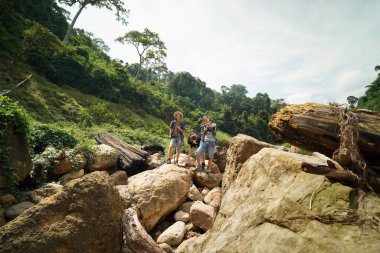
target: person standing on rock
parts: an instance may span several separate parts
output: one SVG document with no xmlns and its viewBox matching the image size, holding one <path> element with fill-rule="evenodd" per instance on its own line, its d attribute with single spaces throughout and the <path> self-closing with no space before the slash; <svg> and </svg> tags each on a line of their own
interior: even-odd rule
<svg viewBox="0 0 380 253">
<path fill-rule="evenodd" d="M 188 146 L 189 144 L 188 150 L 187 165 L 188 166 L 190 167 L 192 165 L 191 162 L 191 157 L 193 153 L 194 149 L 199 147 L 201 141 L 201 137 L 196 133 L 192 132 L 189 136 L 187 142 L 188 140 Z M 196 156 L 197 165 L 198 164 L 200 164 L 200 160 L 199 156 Z M 203 159 L 204 161 L 205 159 L 205 154 L 204 152 Z"/>
<path fill-rule="evenodd" d="M 200 163 L 198 163 L 198 168 L 200 168 L 200 170 L 203 170 L 205 165 L 204 160 L 204 155 L 207 149 L 208 151 L 208 165 L 207 170 L 210 171 L 212 160 L 214 157 L 215 148 L 216 142 L 216 124 L 210 121 L 208 117 L 207 116 L 203 116 L 202 121 L 203 119 L 203 124 L 201 130 L 201 140 L 200 145 L 196 152 L 197 157 L 199 157 Z"/>
<path fill-rule="evenodd" d="M 185 130 L 185 125 L 183 121 L 183 116 L 182 112 L 178 111 L 177 111 L 173 113 L 174 118 L 175 119 L 170 122 L 170 131 L 169 136 L 170 140 L 169 147 L 168 156 L 166 162 L 166 163 L 170 164 L 171 162 L 171 157 L 173 152 L 173 148 L 176 147 L 176 152 L 174 161 L 176 165 L 178 165 L 178 161 L 181 149 L 183 142 Z"/>
</svg>

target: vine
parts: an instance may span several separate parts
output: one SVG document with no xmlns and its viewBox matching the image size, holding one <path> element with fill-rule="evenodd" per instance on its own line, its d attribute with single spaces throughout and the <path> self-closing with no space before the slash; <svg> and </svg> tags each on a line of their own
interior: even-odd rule
<svg viewBox="0 0 380 253">
<path fill-rule="evenodd" d="M 11 99 L 5 96 L 0 95 L 0 173 L 3 177 L 5 182 L 6 191 L 11 193 L 17 198 L 21 197 L 20 196 L 17 186 L 16 176 L 13 168 L 11 162 L 11 138 L 13 134 L 17 134 L 22 136 L 26 141 L 29 132 L 28 121 L 29 123 L 28 117 L 25 111 L 19 107 L 19 105 L 11 100 Z"/>
</svg>

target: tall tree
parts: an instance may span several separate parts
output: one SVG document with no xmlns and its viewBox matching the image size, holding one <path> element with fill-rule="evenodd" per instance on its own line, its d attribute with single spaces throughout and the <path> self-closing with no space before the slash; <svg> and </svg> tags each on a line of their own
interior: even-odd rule
<svg viewBox="0 0 380 253">
<path fill-rule="evenodd" d="M 69 6 L 73 6 L 73 5 L 78 3 L 79 5 L 79 9 L 73 19 L 68 29 L 64 38 L 63 43 L 66 45 L 72 33 L 75 24 L 79 16 L 83 10 L 86 6 L 94 6 L 100 8 L 106 8 L 111 11 L 114 7 L 116 9 L 116 13 L 117 19 L 123 22 L 123 24 L 126 24 L 126 19 L 124 18 L 128 15 L 129 11 L 124 7 L 124 4 L 122 0 L 59 0 L 59 2 L 65 4 Z"/>
<path fill-rule="evenodd" d="M 143 65 L 148 66 L 153 64 L 156 68 L 159 64 L 164 65 L 164 60 L 166 56 L 166 48 L 164 42 L 161 41 L 158 34 L 153 32 L 146 28 L 145 28 L 143 32 L 135 31 L 131 31 L 127 33 L 123 36 L 117 38 L 116 41 L 124 44 L 124 43 L 133 45 L 136 49 L 138 53 L 139 57 L 139 67 L 137 72 L 134 78 L 134 82 L 138 79 Z"/>
</svg>

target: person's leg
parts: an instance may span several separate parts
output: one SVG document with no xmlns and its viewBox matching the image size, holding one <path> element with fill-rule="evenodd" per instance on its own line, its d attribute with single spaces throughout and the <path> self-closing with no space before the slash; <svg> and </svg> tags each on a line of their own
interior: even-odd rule
<svg viewBox="0 0 380 253">
<path fill-rule="evenodd" d="M 174 144 L 175 146 L 174 138 L 173 138 L 170 140 L 168 154 L 167 159 L 167 163 L 171 163 L 171 158 L 173 150 Z"/>
<path fill-rule="evenodd" d="M 175 163 L 179 164 L 178 163 L 178 162 L 182 146 L 182 141 L 181 137 L 177 137 L 176 140 L 176 148 Z"/>
<path fill-rule="evenodd" d="M 205 153 L 206 147 L 203 141 L 201 141 L 199 147 L 196 152 L 198 163 L 198 167 L 202 166 L 200 165 L 205 161 L 201 159 L 203 158 Z"/>
<path fill-rule="evenodd" d="M 209 154 L 208 159 L 209 157 L 207 169 L 210 170 L 211 168 L 212 161 L 214 157 L 215 147 L 215 142 L 210 142 L 208 145 L 208 156 Z"/>
<path fill-rule="evenodd" d="M 190 166 L 192 153 L 193 153 L 194 147 L 193 147 L 189 145 L 188 150 L 187 164 Z"/>
</svg>

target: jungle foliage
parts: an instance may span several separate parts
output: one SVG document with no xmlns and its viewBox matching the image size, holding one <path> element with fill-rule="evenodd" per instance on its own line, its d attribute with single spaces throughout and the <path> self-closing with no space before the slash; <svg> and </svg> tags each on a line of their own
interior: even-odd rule
<svg viewBox="0 0 380 253">
<path fill-rule="evenodd" d="M 53 0 L 36 1 L 18 0 L 14 1 L 2 0 L 0 18 L 0 51 L 1 63 L 0 88 L 7 88 L 18 81 L 20 75 L 31 71 L 35 73 L 32 88 L 36 94 L 24 91 L 15 92 L 13 97 L 25 107 L 35 120 L 49 124 L 55 122 L 68 129 L 74 124 L 80 128 L 95 128 L 102 125 L 112 125 L 116 132 L 124 132 L 119 129 L 130 129 L 127 139 L 137 145 L 144 139 L 148 141 L 155 142 L 166 137 L 167 126 L 172 117 L 172 113 L 177 110 L 183 111 L 189 132 L 199 130 L 202 115 L 207 115 L 218 125 L 218 129 L 230 135 L 241 133 L 247 134 L 264 141 L 273 142 L 278 141 L 266 126 L 272 114 L 285 105 L 284 99 L 271 99 L 267 93 L 259 93 L 249 98 L 247 88 L 240 84 L 232 84 L 228 87 L 222 86 L 220 91 L 211 90 L 205 82 L 187 72 L 174 73 L 169 70 L 155 66 L 142 66 L 137 63 L 126 63 L 120 60 L 111 58 L 108 54 L 109 49 L 102 40 L 83 30 L 75 29 L 66 46 L 62 41 L 69 25 L 66 11 Z M 67 93 L 76 94 L 73 89 L 77 90 L 84 94 L 92 95 L 103 100 L 98 105 L 86 100 L 72 99 Z M 130 116 L 119 113 L 127 108 Z M 146 136 L 161 134 L 147 139 Z M 141 116 L 143 122 L 138 124 Z M 132 80 L 138 75 L 137 81 Z M 118 111 L 113 108 L 123 108 Z M 154 121 L 155 127 L 151 126 Z"/>
</svg>

